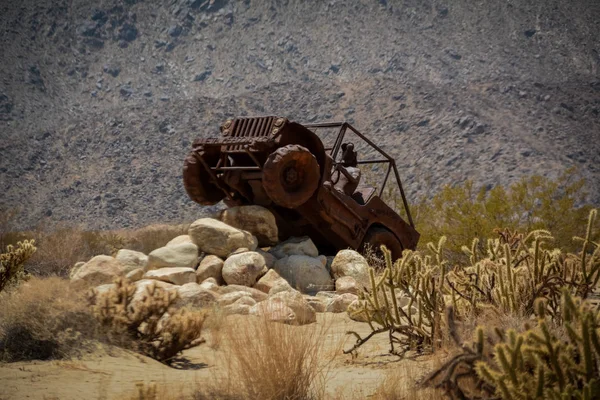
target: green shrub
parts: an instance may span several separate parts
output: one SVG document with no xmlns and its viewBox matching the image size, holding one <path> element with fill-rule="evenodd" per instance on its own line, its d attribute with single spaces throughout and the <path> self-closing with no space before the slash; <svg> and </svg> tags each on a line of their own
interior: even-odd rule
<svg viewBox="0 0 600 400">
<path fill-rule="evenodd" d="M 504 228 L 525 232 L 543 229 L 554 233 L 554 246 L 573 252 L 576 248 L 571 239 L 585 222 L 591 206 L 579 206 L 585 202 L 585 181 L 575 178 L 574 170 L 569 170 L 556 180 L 538 176 L 526 178 L 508 187 L 496 186 L 489 190 L 483 188 L 477 189 L 470 180 L 461 185 L 447 186 L 430 199 L 425 199 L 411 208 L 417 229 L 421 234 L 420 248 L 442 236 L 448 237 L 446 247 L 450 257 L 460 256 L 462 244 L 471 242 L 472 238 L 478 238 L 481 244 L 485 245 L 485 238 L 491 236 L 495 229 Z"/>
</svg>

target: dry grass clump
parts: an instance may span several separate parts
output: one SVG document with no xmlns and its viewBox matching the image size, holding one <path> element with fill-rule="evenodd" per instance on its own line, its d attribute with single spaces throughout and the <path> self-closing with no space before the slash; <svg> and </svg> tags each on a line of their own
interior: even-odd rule
<svg viewBox="0 0 600 400">
<path fill-rule="evenodd" d="M 103 293 L 92 290 L 88 299 L 92 312 L 102 327 L 110 342 L 133 349 L 162 362 L 168 363 L 182 351 L 197 346 L 205 341 L 200 337 L 206 314 L 202 311 L 192 311 L 184 308 L 173 311 L 172 306 L 177 298 L 177 293 L 164 290 L 154 284 L 146 287 L 143 292 L 139 293 L 137 286 L 124 279 L 118 279 L 115 287 Z"/>
<path fill-rule="evenodd" d="M 254 318 L 242 317 L 234 323 L 228 322 L 225 328 L 228 348 L 229 364 L 228 376 L 220 386 L 230 388 L 230 392 L 225 395 L 246 399 L 293 400 L 319 399 L 324 398 L 325 382 L 330 362 L 324 350 L 327 330 L 326 326 L 314 324 L 300 327 L 270 322 L 262 318 Z"/>
<path fill-rule="evenodd" d="M 38 251 L 30 258 L 25 267 L 28 273 L 38 276 L 57 276 L 68 277 L 70 270 L 76 262 L 86 261 L 99 254 L 114 255 L 119 249 L 126 248 L 142 252 L 146 254 L 164 245 L 177 236 L 187 234 L 189 224 L 169 225 L 164 224 L 151 225 L 143 228 L 132 230 L 92 231 L 80 227 L 63 224 L 57 224 L 50 230 L 17 231 L 14 229 L 16 212 L 0 212 L 0 248 L 4 248 L 9 245 L 15 245 L 20 241 L 31 238 L 35 240 Z"/>
<path fill-rule="evenodd" d="M 87 347 L 88 339 L 94 338 L 97 325 L 93 317 L 89 312 L 82 294 L 72 289 L 67 281 L 57 278 L 50 278 L 42 279 L 34 277 L 26 283 L 22 284 L 14 291 L 0 294 L 0 360 L 9 362 L 16 361 L 38 359 L 56 359 L 76 355 Z"/>
</svg>

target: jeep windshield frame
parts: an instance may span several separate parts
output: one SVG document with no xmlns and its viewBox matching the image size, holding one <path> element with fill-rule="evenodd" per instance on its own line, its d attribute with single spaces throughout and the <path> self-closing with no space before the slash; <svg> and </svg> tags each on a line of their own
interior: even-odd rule
<svg viewBox="0 0 600 400">
<path fill-rule="evenodd" d="M 387 170 L 383 182 L 379 191 L 379 197 L 382 197 L 392 171 L 393 171 L 396 183 L 402 199 L 403 207 L 411 227 L 415 228 L 406 197 L 401 181 L 395 160 L 367 137 L 361 133 L 349 123 L 345 122 L 330 122 L 328 123 L 314 123 L 302 124 L 303 126 L 317 134 L 317 130 L 337 128 L 339 129 L 336 139 L 332 147 L 326 147 L 335 163 L 346 133 L 348 129 L 371 147 L 375 152 L 379 154 L 382 158 L 356 161 L 359 165 L 364 164 L 387 164 Z"/>
</svg>

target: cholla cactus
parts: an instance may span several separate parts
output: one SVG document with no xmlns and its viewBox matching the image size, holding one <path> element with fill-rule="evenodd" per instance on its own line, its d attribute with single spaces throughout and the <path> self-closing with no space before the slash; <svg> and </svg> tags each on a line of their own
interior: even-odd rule
<svg viewBox="0 0 600 400">
<path fill-rule="evenodd" d="M 139 298 L 135 299 L 137 287 L 123 278 L 116 280 L 114 288 L 105 293 L 99 294 L 96 290 L 92 290 L 89 295 L 89 302 L 93 313 L 104 328 L 111 341 L 127 347 L 131 347 L 151 357 L 163 362 L 168 362 L 183 350 L 196 346 L 204 342 L 200 337 L 201 331 L 205 317 L 205 312 L 182 309 L 174 311 L 170 308 L 177 297 L 177 293 L 164 290 L 155 285 L 146 286 L 144 294 L 138 294 Z"/>
<path fill-rule="evenodd" d="M 480 361 L 475 364 L 477 375 L 487 383 L 493 386 L 497 395 L 504 399 L 600 399 L 600 313 L 578 298 L 573 298 L 566 288 L 562 294 L 562 317 L 566 339 L 552 332 L 546 317 L 546 307 L 543 300 L 536 302 L 539 320 L 538 326 L 518 335 L 514 330 L 508 331 L 505 340 L 495 346 L 493 361 Z"/>
<path fill-rule="evenodd" d="M 431 254 L 424 256 L 416 252 L 405 251 L 402 258 L 395 263 L 391 262 L 391 253 L 382 245 L 386 267 L 381 276 L 376 278 L 374 268 L 369 269 L 371 285 L 370 291 L 361 294 L 361 306 L 353 312 L 355 317 L 359 317 L 367 321 L 372 329 L 372 333 L 363 338 L 357 332 L 348 332 L 357 338 L 356 344 L 344 353 L 352 353 L 374 336 L 381 333 L 388 333 L 390 340 L 390 353 L 400 355 L 409 349 L 421 351 L 434 349 L 440 342 L 440 315 L 444 308 L 444 285 L 446 262 L 443 258 L 442 251 L 445 240 L 443 236 L 435 247 L 432 243 L 428 246 Z M 399 302 L 399 298 L 408 303 L 403 306 Z M 400 350 L 395 349 L 394 345 L 400 345 Z"/>
<path fill-rule="evenodd" d="M 33 240 L 24 240 L 26 241 L 18 242 L 16 247 L 12 245 L 8 245 L 5 253 L 0 253 L 0 291 L 10 284 L 26 278 L 26 274 L 24 271 L 24 263 L 34 254 L 37 249 L 34 245 L 35 241 Z"/>
</svg>

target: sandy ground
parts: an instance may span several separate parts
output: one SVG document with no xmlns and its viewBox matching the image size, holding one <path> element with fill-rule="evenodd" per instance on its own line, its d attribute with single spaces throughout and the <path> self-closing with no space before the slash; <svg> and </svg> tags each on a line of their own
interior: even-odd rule
<svg viewBox="0 0 600 400">
<path fill-rule="evenodd" d="M 136 384 L 142 382 L 168 387 L 170 392 L 186 395 L 204 383 L 212 383 L 228 379 L 227 366 L 227 349 L 225 345 L 217 347 L 211 345 L 210 331 L 206 333 L 208 343 L 184 352 L 185 363 L 180 369 L 169 367 L 149 358 L 118 349 L 113 349 L 76 360 L 62 361 L 43 361 L 0 364 L 0 399 L 58 399 L 62 400 L 79 399 L 121 399 L 136 393 Z M 415 361 L 406 359 L 402 360 L 387 354 L 388 347 L 385 334 L 375 338 L 361 349 L 357 357 L 342 354 L 341 347 L 348 348 L 353 339 L 345 334 L 347 330 L 354 330 L 362 334 L 369 332 L 368 324 L 353 322 L 344 314 L 318 314 L 317 324 L 326 328 L 323 358 L 331 361 L 326 379 L 326 397 L 340 399 L 352 398 L 357 399 L 369 397 L 380 383 L 391 370 L 402 369 L 412 382 L 406 382 L 407 387 L 412 386 L 416 378 L 423 375 L 433 361 L 423 357 Z"/>
</svg>

